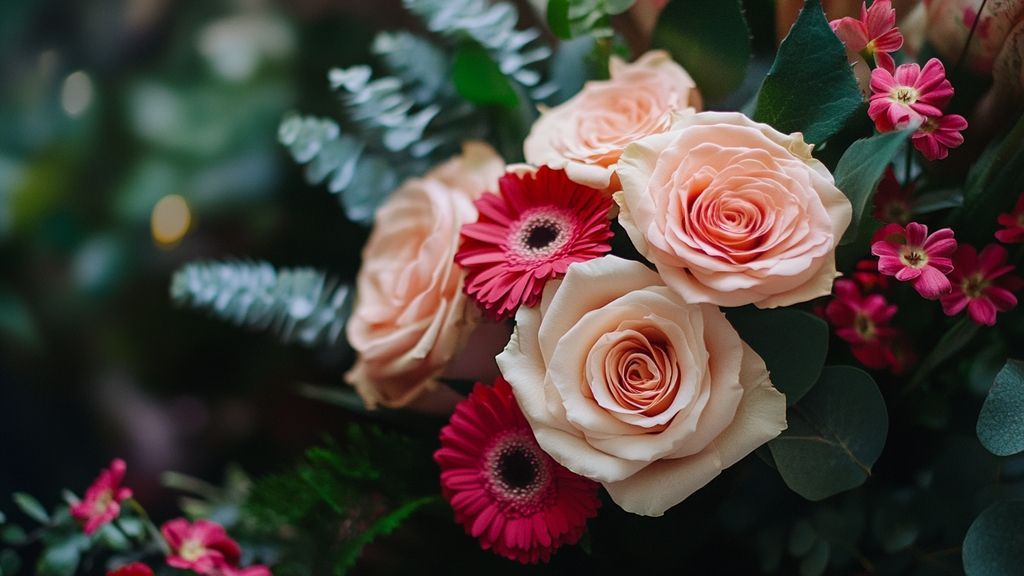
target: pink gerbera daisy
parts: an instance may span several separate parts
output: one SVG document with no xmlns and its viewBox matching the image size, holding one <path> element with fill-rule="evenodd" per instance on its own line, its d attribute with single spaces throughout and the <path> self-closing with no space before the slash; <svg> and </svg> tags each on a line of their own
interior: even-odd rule
<svg viewBox="0 0 1024 576">
<path fill-rule="evenodd" d="M 500 193 L 485 193 L 475 202 L 479 212 L 478 222 L 462 226 L 462 244 L 454 259 L 466 272 L 465 290 L 490 316 L 501 319 L 512 316 L 520 305 L 532 306 L 536 304 L 547 281 L 565 273 L 571 263 L 593 259 L 610 251 L 611 226 L 608 214 L 612 206 L 611 198 L 596 190 L 573 182 L 564 171 L 543 166 L 532 173 L 508 173 L 499 180 Z"/>
<path fill-rule="evenodd" d="M 964 117 L 956 114 L 951 114 L 938 117 L 928 117 L 912 136 L 913 146 L 929 160 L 939 160 L 947 158 L 949 149 L 957 148 L 965 141 L 961 132 L 967 128 L 968 124 Z"/>
<path fill-rule="evenodd" d="M 897 224 L 889 224 L 879 232 L 880 239 L 872 243 L 871 253 L 879 257 L 878 266 L 879 272 L 903 282 L 910 282 L 920 295 L 928 299 L 936 299 L 952 290 L 949 279 L 945 276 L 954 269 L 951 257 L 957 246 L 952 229 L 946 228 L 940 229 L 929 236 L 927 226 L 912 221 L 904 228 Z"/>
<path fill-rule="evenodd" d="M 563 545 L 576 543 L 585 531 L 587 519 L 595 516 L 599 503 L 597 496 L 598 484 L 565 469 L 540 448 L 513 395 L 510 385 L 500 376 L 492 387 L 477 383 L 469 397 L 457 406 L 449 423 L 440 433 L 441 447 L 433 456 L 441 468 L 442 493 L 454 509 L 456 520 L 473 536 L 479 539 L 482 548 L 525 564 L 548 560 L 553 552 Z"/>
<path fill-rule="evenodd" d="M 862 2 L 860 19 L 845 17 L 830 22 L 832 29 L 850 52 L 858 53 L 869 62 L 873 59 L 877 65 L 891 71 L 896 67 L 891 54 L 902 47 L 904 39 L 896 25 L 896 13 L 889 0 L 876 0 L 869 8 Z"/>
<path fill-rule="evenodd" d="M 983 249 L 979 255 L 972 245 L 961 245 L 953 256 L 954 268 L 949 277 L 954 290 L 940 299 L 945 314 L 951 316 L 958 314 L 966 308 L 971 319 L 977 324 L 991 326 L 995 324 L 997 313 L 1007 311 L 1017 306 L 1017 297 L 1013 294 L 1024 286 L 1024 279 L 1010 274 L 1015 266 L 1007 264 L 1008 256 L 1007 250 L 998 244 L 990 244 Z"/>
<path fill-rule="evenodd" d="M 161 528 L 161 532 L 171 551 L 167 559 L 167 564 L 174 568 L 188 569 L 200 574 L 219 574 L 232 567 L 237 566 L 241 552 L 237 543 L 228 536 L 222 525 L 202 519 L 190 523 L 182 517 L 166 522 Z"/>
<path fill-rule="evenodd" d="M 995 233 L 995 237 L 1001 242 L 1009 244 L 1020 243 L 1024 243 L 1024 193 L 1022 193 L 1018 199 L 1012 212 L 1002 214 L 998 216 L 997 221 L 1004 229 L 1000 230 Z"/>
<path fill-rule="evenodd" d="M 73 505 L 70 511 L 72 516 L 83 525 L 83 530 L 86 535 L 90 535 L 104 525 L 110 522 L 119 516 L 121 508 L 120 503 L 132 496 L 132 490 L 121 486 L 126 470 L 126 463 L 120 459 L 114 459 L 111 463 L 109 468 L 102 470 L 97 478 L 87 490 L 82 501 Z"/>
<path fill-rule="evenodd" d="M 878 131 L 883 133 L 906 128 L 914 123 L 921 124 L 926 118 L 942 116 L 942 108 L 949 102 L 954 92 L 951 84 L 946 78 L 943 64 L 938 59 L 932 58 L 925 65 L 923 69 L 916 63 L 904 64 L 896 68 L 894 72 L 881 67 L 876 68 L 872 71 L 870 84 L 873 93 L 870 98 L 868 112 Z"/>
<path fill-rule="evenodd" d="M 890 352 L 890 340 L 896 331 L 888 324 L 897 311 L 897 307 L 888 303 L 882 294 L 863 295 L 855 281 L 846 279 L 834 282 L 835 296 L 828 304 L 825 310 L 825 316 L 835 329 L 837 336 L 851 345 L 851 351 L 858 360 L 866 366 L 873 369 L 882 369 L 894 363 Z"/>
</svg>

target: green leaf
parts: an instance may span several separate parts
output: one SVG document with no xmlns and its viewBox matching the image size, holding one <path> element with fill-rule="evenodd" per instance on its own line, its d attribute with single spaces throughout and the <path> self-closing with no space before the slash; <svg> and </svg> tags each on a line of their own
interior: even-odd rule
<svg viewBox="0 0 1024 576">
<path fill-rule="evenodd" d="M 5 549 L 0 552 L 0 575 L 5 575 L 14 576 L 18 574 L 21 566 L 21 559 L 15 551 L 10 549 Z"/>
<path fill-rule="evenodd" d="M 467 100 L 476 104 L 487 105 L 497 105 L 511 108 L 518 105 L 520 99 L 509 80 L 486 50 L 478 44 L 466 42 L 462 44 L 455 53 L 452 71 L 453 80 L 458 93 Z"/>
<path fill-rule="evenodd" d="M 0 524 L 4 524 L 6 522 L 6 518 L 5 514 L 1 511 L 0 512 Z"/>
<path fill-rule="evenodd" d="M 42 524 L 48 524 L 50 521 L 50 516 L 42 505 L 33 497 L 27 493 L 17 492 L 11 496 L 14 502 L 26 515 Z"/>
<path fill-rule="evenodd" d="M 1024 451 L 1024 362 L 1009 359 L 997 375 L 994 383 L 982 407 L 977 424 L 977 434 L 983 446 L 992 453 L 999 456 L 1009 456 Z"/>
<path fill-rule="evenodd" d="M 54 543 L 46 547 L 37 564 L 37 576 L 72 576 L 77 570 L 83 548 L 89 543 L 82 534 L 77 534 Z"/>
<path fill-rule="evenodd" d="M 871 468 L 881 453 L 887 435 L 888 417 L 884 400 L 872 378 L 862 370 L 844 366 L 829 366 L 824 368 L 816 385 L 800 402 L 790 407 L 788 414 L 789 428 L 768 444 L 783 480 L 793 491 L 810 500 L 820 500 L 860 485 L 870 476 Z"/>
<path fill-rule="evenodd" d="M 548 25 L 552 32 L 558 37 L 566 40 L 571 38 L 572 34 L 569 16 L 570 0 L 549 0 L 547 8 L 547 19 Z"/>
<path fill-rule="evenodd" d="M 686 2 L 669 2 L 660 15 L 652 37 L 653 46 L 667 50 L 693 77 L 703 97 L 710 103 L 719 102 L 736 90 L 744 80 L 751 55 L 751 40 L 740 2 L 736 0 L 690 0 Z"/>
<path fill-rule="evenodd" d="M 963 565 L 967 576 L 1001 576 L 1020 573 L 1020 569 L 1024 564 L 1024 547 L 1021 543 L 1021 538 L 1024 533 L 1024 502 L 1018 501 L 996 503 L 981 513 L 970 526 L 963 544 Z"/>
<path fill-rule="evenodd" d="M 912 131 L 907 130 L 882 134 L 858 140 L 851 145 L 840 159 L 835 171 L 836 186 L 849 198 L 853 208 L 853 215 L 851 223 L 840 244 L 847 244 L 856 240 L 859 227 L 886 168 L 899 151 Z"/>
<path fill-rule="evenodd" d="M 801 519 L 795 523 L 790 533 L 787 545 L 787 549 L 790 555 L 799 558 L 804 556 L 810 552 L 814 545 L 817 539 L 817 534 L 812 524 L 806 520 Z"/>
<path fill-rule="evenodd" d="M 970 343 L 978 332 L 980 327 L 964 315 L 952 328 L 947 331 L 920 364 L 907 387 L 909 389 L 915 388 L 936 368 L 959 353 L 962 349 Z"/>
<path fill-rule="evenodd" d="M 948 188 L 926 193 L 914 198 L 912 206 L 912 213 L 916 215 L 926 214 L 945 209 L 956 208 L 963 206 L 963 195 L 960 189 L 954 188 Z"/>
<path fill-rule="evenodd" d="M 980 243 L 989 242 L 996 227 L 996 219 L 999 213 L 1010 208 L 1013 201 L 1024 187 L 1024 115 L 1021 115 L 1009 133 L 997 144 L 992 145 L 978 161 L 975 169 L 969 175 L 964 198 L 964 208 L 961 220 L 972 224 L 962 227 L 963 241 Z"/>
<path fill-rule="evenodd" d="M 349 569 L 355 565 L 364 547 L 380 537 L 391 534 L 410 516 L 425 505 L 440 502 L 439 496 L 429 496 L 406 502 L 394 509 L 375 521 L 371 526 L 356 538 L 345 543 L 335 565 L 335 576 L 345 575 Z"/>
<path fill-rule="evenodd" d="M 0 531 L 0 542 L 12 546 L 18 546 L 24 543 L 27 538 L 25 531 L 19 526 L 15 524 L 11 524 L 3 527 Z"/>
<path fill-rule="evenodd" d="M 779 48 L 777 56 L 760 89 L 754 115 L 755 120 L 764 122 L 785 133 L 802 132 L 806 141 L 813 144 L 820 144 L 839 131 L 862 104 L 862 97 L 848 61 L 845 48 L 832 31 L 818 0 L 807 0 L 798 18 Z M 718 34 L 717 28 L 712 26 L 709 33 Z"/>
<path fill-rule="evenodd" d="M 767 365 L 773 385 L 786 395 L 787 403 L 792 404 L 800 400 L 813 386 L 819 377 L 827 355 L 829 334 L 827 324 L 819 318 L 804 311 L 788 308 L 761 310 L 754 308 L 741 308 L 728 311 L 727 316 L 744 341 L 760 355 Z M 779 334 L 785 334 L 787 338 L 780 338 Z"/>
</svg>

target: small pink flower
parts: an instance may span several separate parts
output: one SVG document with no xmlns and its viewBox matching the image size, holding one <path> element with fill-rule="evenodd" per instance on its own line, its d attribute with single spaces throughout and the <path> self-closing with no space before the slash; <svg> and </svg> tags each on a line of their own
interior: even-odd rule
<svg viewBox="0 0 1024 576">
<path fill-rule="evenodd" d="M 886 170 L 877 188 L 874 198 L 874 209 L 873 214 L 880 222 L 905 224 L 910 221 L 912 215 L 911 210 L 913 193 L 915 188 L 913 183 L 906 186 L 901 186 L 896 177 L 891 164 Z"/>
<path fill-rule="evenodd" d="M 960 245 L 953 258 L 954 270 L 949 276 L 954 290 L 940 299 L 945 315 L 952 316 L 958 314 L 966 308 L 971 319 L 978 324 L 990 326 L 995 325 L 997 313 L 1007 311 L 1017 306 L 1017 299 L 1013 292 L 1018 291 L 1024 286 L 1024 280 L 1010 273 L 1014 270 L 1014 266 L 1007 264 L 1008 254 L 1005 248 L 997 244 L 990 244 L 983 249 L 979 255 L 972 245 Z"/>
<path fill-rule="evenodd" d="M 864 2 L 861 7 L 861 18 L 846 17 L 829 22 L 832 29 L 849 51 L 859 53 L 867 60 L 873 59 L 877 65 L 891 71 L 896 67 L 890 54 L 900 49 L 903 44 L 903 38 L 896 25 L 896 14 L 889 0 L 875 0 L 869 9 Z"/>
<path fill-rule="evenodd" d="M 892 72 L 881 67 L 875 68 L 871 75 L 871 88 L 873 93 L 869 101 L 868 113 L 879 132 L 883 133 L 906 128 L 912 124 L 919 124 L 924 122 L 927 117 L 942 117 L 942 108 L 949 102 L 954 92 L 950 83 L 946 78 L 943 64 L 938 59 L 932 58 L 925 65 L 923 69 L 916 63 L 905 64 L 898 67 Z"/>
<path fill-rule="evenodd" d="M 136 562 L 121 567 L 115 570 L 107 572 L 107 576 L 154 576 L 153 570 L 145 564 Z"/>
<path fill-rule="evenodd" d="M 936 299 L 952 290 L 949 279 L 945 276 L 954 269 L 951 257 L 957 246 L 952 229 L 946 228 L 940 229 L 929 236 L 927 226 L 912 221 L 904 228 L 897 224 L 889 224 L 880 231 L 881 239 L 874 242 L 871 248 L 872 254 L 879 256 L 878 267 L 879 272 L 903 282 L 911 282 L 915 290 L 922 296 L 928 299 Z"/>
<path fill-rule="evenodd" d="M 244 568 L 238 567 L 225 566 L 210 573 L 210 576 L 273 576 L 268 567 L 264 565 L 252 565 Z"/>
<path fill-rule="evenodd" d="M 237 566 L 240 555 L 240 549 L 237 543 L 228 536 L 222 525 L 206 520 L 200 519 L 191 524 L 185 518 L 178 518 L 165 523 L 161 528 L 161 533 L 172 551 L 167 558 L 167 564 L 172 567 L 182 569 L 189 569 L 199 574 L 210 575 L 218 575 Z"/>
<path fill-rule="evenodd" d="M 945 159 L 948 155 L 948 150 L 959 146 L 965 141 L 961 132 L 967 128 L 968 124 L 964 117 L 956 114 L 951 114 L 938 117 L 928 117 L 912 136 L 913 146 L 929 160 L 938 160 Z"/>
<path fill-rule="evenodd" d="M 114 459 L 111 463 L 109 468 L 102 470 L 97 478 L 87 490 L 82 501 L 72 506 L 70 511 L 72 516 L 83 525 L 84 534 L 90 535 L 104 525 L 110 522 L 119 516 L 121 508 L 120 503 L 133 495 L 131 490 L 121 486 L 126 470 L 126 463 L 120 459 Z"/>
<path fill-rule="evenodd" d="M 1024 243 L 1024 193 L 1022 193 L 1018 199 L 1013 210 L 1011 212 L 998 215 L 997 222 L 1005 228 L 996 232 L 995 237 L 1001 242 L 1009 244 Z"/>
<path fill-rule="evenodd" d="M 882 294 L 862 295 L 856 281 L 845 279 L 835 281 L 834 288 L 835 296 L 828 304 L 825 310 L 825 316 L 835 329 L 837 336 L 850 344 L 852 353 L 864 365 L 873 369 L 882 369 L 892 364 L 892 359 L 889 350 L 889 341 L 896 331 L 888 324 L 897 311 L 897 307 L 888 303 Z"/>
<path fill-rule="evenodd" d="M 878 272 L 876 262 L 872 259 L 862 259 L 856 263 L 855 269 L 850 275 L 864 293 L 883 292 L 889 288 L 889 279 Z"/>
</svg>

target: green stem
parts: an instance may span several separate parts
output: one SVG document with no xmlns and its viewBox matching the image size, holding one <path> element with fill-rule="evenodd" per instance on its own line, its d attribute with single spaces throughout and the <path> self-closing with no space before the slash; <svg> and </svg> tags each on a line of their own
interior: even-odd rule
<svg viewBox="0 0 1024 576">
<path fill-rule="evenodd" d="M 911 175 L 913 164 L 913 150 L 914 150 L 912 142 L 908 139 L 905 143 L 906 149 L 905 161 L 904 188 L 912 184 L 914 180 Z"/>
<path fill-rule="evenodd" d="M 982 0 L 974 22 L 971 27 L 969 34 L 961 51 L 952 71 L 949 75 L 951 77 L 956 75 L 965 58 L 977 28 L 981 20 L 988 0 Z"/>
<path fill-rule="evenodd" d="M 170 555 L 171 551 L 169 546 L 156 526 L 152 521 L 143 506 L 133 498 L 131 498 L 126 501 L 131 508 L 138 514 L 146 526 L 151 538 L 165 556 Z"/>
</svg>

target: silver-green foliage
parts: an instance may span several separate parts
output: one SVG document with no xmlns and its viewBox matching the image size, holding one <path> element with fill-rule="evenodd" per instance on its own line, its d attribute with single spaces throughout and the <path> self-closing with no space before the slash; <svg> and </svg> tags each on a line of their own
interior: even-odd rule
<svg viewBox="0 0 1024 576">
<path fill-rule="evenodd" d="M 310 268 L 276 269 L 266 262 L 213 261 L 189 263 L 174 273 L 171 285 L 171 297 L 176 304 L 205 310 L 219 318 L 255 329 L 272 331 L 286 343 L 298 343 L 308 346 L 337 344 L 341 340 L 345 323 L 350 309 L 351 288 L 328 277 L 325 273 Z"/>
<path fill-rule="evenodd" d="M 402 0 L 407 9 L 421 19 L 430 31 L 456 42 L 469 39 L 478 43 L 486 49 L 504 74 L 528 89 L 533 100 L 543 100 L 555 90 L 556 86 L 543 82 L 545 76 L 536 68 L 551 55 L 551 48 L 539 41 L 540 32 L 534 28 L 518 29 L 519 14 L 515 5 L 509 2 L 491 2 L 487 0 Z"/>
</svg>

